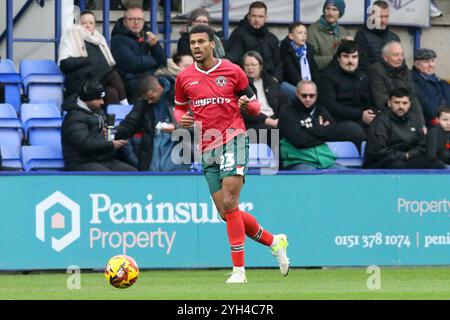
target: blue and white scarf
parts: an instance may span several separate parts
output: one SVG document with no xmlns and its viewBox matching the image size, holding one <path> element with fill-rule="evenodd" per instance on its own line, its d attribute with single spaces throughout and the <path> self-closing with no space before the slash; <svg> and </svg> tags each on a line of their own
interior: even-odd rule
<svg viewBox="0 0 450 320">
<path fill-rule="evenodd" d="M 303 45 L 299 47 L 292 41 L 291 40 L 291 45 L 293 48 L 300 63 L 300 68 L 302 79 L 303 80 L 312 80 L 309 64 L 308 60 L 307 59 L 307 49 L 306 45 Z"/>
</svg>

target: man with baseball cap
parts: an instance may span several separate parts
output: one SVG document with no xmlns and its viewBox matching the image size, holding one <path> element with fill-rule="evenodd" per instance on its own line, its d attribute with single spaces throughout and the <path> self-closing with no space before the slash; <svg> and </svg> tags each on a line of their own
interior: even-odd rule
<svg viewBox="0 0 450 320">
<path fill-rule="evenodd" d="M 450 85 L 445 81 L 441 79 L 436 75 L 437 55 L 433 49 L 421 48 L 414 53 L 414 66 L 412 70 L 412 73 L 416 89 L 423 111 L 426 123 L 428 127 L 438 123 L 436 119 L 439 108 L 445 106 L 450 107 Z"/>
<path fill-rule="evenodd" d="M 66 171 L 137 171 L 135 168 L 119 160 L 115 159 L 116 150 L 123 147 L 127 142 L 127 140 L 116 140 L 108 141 L 106 138 L 106 117 L 102 107 L 104 103 L 103 99 L 106 95 L 104 87 L 96 79 L 89 79 L 84 82 L 79 93 L 68 98 L 64 103 L 62 109 L 67 112 L 62 124 L 61 133 L 62 148 Z"/>
</svg>

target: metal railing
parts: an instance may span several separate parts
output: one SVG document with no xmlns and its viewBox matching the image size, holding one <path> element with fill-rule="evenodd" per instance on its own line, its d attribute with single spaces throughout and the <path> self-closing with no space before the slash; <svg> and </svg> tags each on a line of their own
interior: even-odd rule
<svg viewBox="0 0 450 320">
<path fill-rule="evenodd" d="M 55 29 L 54 38 L 13 38 L 13 27 L 20 19 L 34 1 L 28 0 L 19 11 L 15 17 L 13 15 L 13 0 L 7 0 L 6 7 L 6 29 L 0 36 L 0 43 L 6 36 L 7 44 L 7 58 L 13 59 L 13 44 L 17 42 L 34 42 L 55 43 L 55 60 L 57 60 L 58 54 L 59 43 L 61 35 L 61 0 L 55 0 Z M 170 46 L 177 41 L 171 39 L 171 0 L 164 0 L 164 13 L 163 24 L 161 28 L 158 27 L 157 14 L 158 0 L 150 0 L 149 10 L 150 12 L 150 21 L 151 31 L 156 34 L 163 33 L 164 37 L 163 41 L 166 55 L 170 57 Z M 107 42 L 110 43 L 110 0 L 103 0 L 103 34 Z M 229 36 L 229 27 L 230 23 L 229 16 L 229 0 L 222 0 L 222 31 L 226 40 Z M 301 17 L 301 0 L 293 0 L 293 21 L 299 21 Z M 414 51 L 420 48 L 421 28 L 412 28 L 412 33 L 414 41 Z M 369 13 L 368 9 L 371 3 L 371 0 L 364 0 L 364 21 L 367 21 Z M 80 10 L 86 9 L 86 0 L 80 0 Z M 41 5 L 46 5 L 43 0 Z"/>
</svg>

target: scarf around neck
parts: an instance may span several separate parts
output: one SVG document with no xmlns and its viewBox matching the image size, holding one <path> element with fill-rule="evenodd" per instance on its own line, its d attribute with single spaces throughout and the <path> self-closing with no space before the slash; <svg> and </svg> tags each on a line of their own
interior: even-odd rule
<svg viewBox="0 0 450 320">
<path fill-rule="evenodd" d="M 335 40 L 339 40 L 340 38 L 340 28 L 338 23 L 337 23 L 334 25 L 329 24 L 325 19 L 323 15 L 322 15 L 319 20 L 320 25 L 333 35 Z"/>
<path fill-rule="evenodd" d="M 299 61 L 302 80 L 312 80 L 309 64 L 308 60 L 307 59 L 307 48 L 306 44 L 305 44 L 301 46 L 297 46 L 294 41 L 290 41 L 291 45 L 293 48 Z"/>
</svg>

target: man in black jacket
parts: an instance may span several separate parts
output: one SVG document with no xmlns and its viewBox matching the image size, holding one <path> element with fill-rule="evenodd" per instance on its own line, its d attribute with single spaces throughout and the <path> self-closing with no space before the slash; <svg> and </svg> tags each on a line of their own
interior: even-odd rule
<svg viewBox="0 0 450 320">
<path fill-rule="evenodd" d="M 340 130 L 347 140 L 351 141 L 360 149 L 361 143 L 366 140 L 366 134 L 368 127 L 375 117 L 374 106 L 370 93 L 369 78 L 359 69 L 359 52 L 357 43 L 355 41 L 345 40 L 339 46 L 333 60 L 323 72 L 321 76 L 319 101 L 329 111 L 336 121 L 341 126 Z"/>
<path fill-rule="evenodd" d="M 226 58 L 236 64 L 242 65 L 242 58 L 245 53 L 252 50 L 259 52 L 263 58 L 266 72 L 272 76 L 280 84 L 283 78 L 283 70 L 280 56 L 279 41 L 275 34 L 271 33 L 266 25 L 267 17 L 267 6 L 261 1 L 254 1 L 249 7 L 249 12 L 240 23 L 238 27 L 233 31 L 225 45 Z"/>
<path fill-rule="evenodd" d="M 365 26 L 355 34 L 355 41 L 357 42 L 360 49 L 360 66 L 362 70 L 366 70 L 373 63 L 381 60 L 381 50 L 383 46 L 389 42 L 394 41 L 400 42 L 400 39 L 398 35 L 390 30 L 388 26 L 390 11 L 388 3 L 385 1 L 380 0 L 373 3 L 371 9 L 371 15 L 369 16 Z"/>
<path fill-rule="evenodd" d="M 111 45 L 111 51 L 117 63 L 117 67 L 120 72 L 125 84 L 129 101 L 132 102 L 139 97 L 139 83 L 140 79 L 147 75 L 152 75 L 161 66 L 165 66 L 166 62 L 166 58 L 164 50 L 158 41 L 157 36 L 151 32 L 144 22 L 144 12 L 141 7 L 132 6 L 126 10 L 124 17 L 118 20 L 112 32 Z"/>
<path fill-rule="evenodd" d="M 71 171 L 137 171 L 133 167 L 115 158 L 116 151 L 124 146 L 128 142 L 125 140 L 117 140 L 107 141 L 106 136 L 105 114 L 102 109 L 103 99 L 106 93 L 104 87 L 96 80 L 89 79 L 83 85 L 80 91 L 79 95 L 74 95 L 68 98 L 63 105 L 63 110 L 68 111 L 62 123 L 62 136 L 61 134 L 63 155 L 66 170 Z"/>
<path fill-rule="evenodd" d="M 374 169 L 444 169 L 445 165 L 441 162 L 437 160 L 431 160 L 426 154 L 426 146 L 425 137 L 422 124 L 414 117 L 410 114 L 411 103 L 409 90 L 405 88 L 398 88 L 391 91 L 387 105 L 389 109 L 377 116 L 369 128 L 366 151 L 365 152 L 364 167 Z"/>
</svg>

